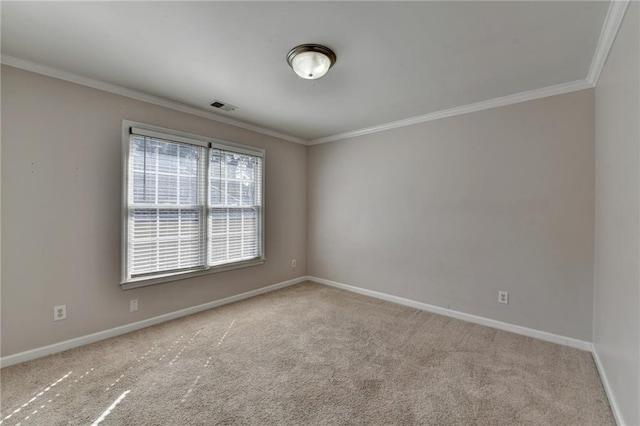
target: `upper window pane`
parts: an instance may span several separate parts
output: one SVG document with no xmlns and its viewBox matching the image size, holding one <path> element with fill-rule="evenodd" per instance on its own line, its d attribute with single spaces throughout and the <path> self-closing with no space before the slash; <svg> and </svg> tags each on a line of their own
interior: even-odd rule
<svg viewBox="0 0 640 426">
<path fill-rule="evenodd" d="M 262 182 L 255 182 L 261 179 L 259 167 L 262 158 L 250 155 L 211 149 L 210 153 L 209 182 L 209 198 L 211 206 L 254 206 L 260 204 L 259 186 Z"/>
<path fill-rule="evenodd" d="M 198 165 L 202 149 L 197 147 L 149 138 L 136 136 L 132 138 L 131 151 L 133 170 L 132 177 L 133 195 L 133 203 L 151 204 L 195 205 L 199 203 L 198 176 Z"/>
</svg>

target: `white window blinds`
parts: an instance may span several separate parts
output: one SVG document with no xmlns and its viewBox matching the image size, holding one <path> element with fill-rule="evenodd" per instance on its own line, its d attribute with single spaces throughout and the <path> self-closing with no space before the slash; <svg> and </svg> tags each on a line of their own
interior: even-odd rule
<svg viewBox="0 0 640 426">
<path fill-rule="evenodd" d="M 129 139 L 127 170 L 127 200 L 125 281 L 213 268 L 263 257 L 262 225 L 263 221 L 262 199 L 263 175 L 263 158 L 260 151 L 254 155 L 246 148 L 226 147 L 217 143 L 211 148 L 212 144 L 197 140 L 192 143 L 185 137 L 132 127 Z"/>
</svg>

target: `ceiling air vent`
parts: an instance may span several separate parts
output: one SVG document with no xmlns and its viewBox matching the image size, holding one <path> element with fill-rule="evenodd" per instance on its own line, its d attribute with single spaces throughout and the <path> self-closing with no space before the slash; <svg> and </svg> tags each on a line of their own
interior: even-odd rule
<svg viewBox="0 0 640 426">
<path fill-rule="evenodd" d="M 214 100 L 210 103 L 210 107 L 211 106 L 218 109 L 229 112 L 234 111 L 239 108 L 238 107 L 218 100 Z"/>
</svg>

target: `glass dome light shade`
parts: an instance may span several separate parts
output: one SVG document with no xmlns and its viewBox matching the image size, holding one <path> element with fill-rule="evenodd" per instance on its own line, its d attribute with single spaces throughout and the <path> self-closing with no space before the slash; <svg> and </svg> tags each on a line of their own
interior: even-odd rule
<svg viewBox="0 0 640 426">
<path fill-rule="evenodd" d="M 302 78 L 307 79 L 316 79 L 325 75 L 331 66 L 330 59 L 325 55 L 318 52 L 308 51 L 306 52 L 302 52 L 293 57 L 291 65 L 295 73 Z"/>
<path fill-rule="evenodd" d="M 335 62 L 335 54 L 329 49 L 323 46 L 315 45 L 301 45 L 291 50 L 287 58 L 288 62 L 296 74 L 302 78 L 307 79 L 317 79 L 325 75 Z"/>
</svg>

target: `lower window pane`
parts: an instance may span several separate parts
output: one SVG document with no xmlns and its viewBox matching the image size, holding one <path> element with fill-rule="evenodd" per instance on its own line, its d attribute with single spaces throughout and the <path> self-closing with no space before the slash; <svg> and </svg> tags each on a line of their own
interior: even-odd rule
<svg viewBox="0 0 640 426">
<path fill-rule="evenodd" d="M 209 265 L 213 266 L 245 260 L 254 259 L 260 255 L 258 217 L 255 208 L 211 208 L 209 214 Z"/>
<path fill-rule="evenodd" d="M 204 266 L 205 250 L 202 234 L 202 223 L 198 209 L 134 209 L 132 211 L 129 251 L 129 269 L 132 276 L 167 271 L 186 269 L 192 269 Z"/>
</svg>

